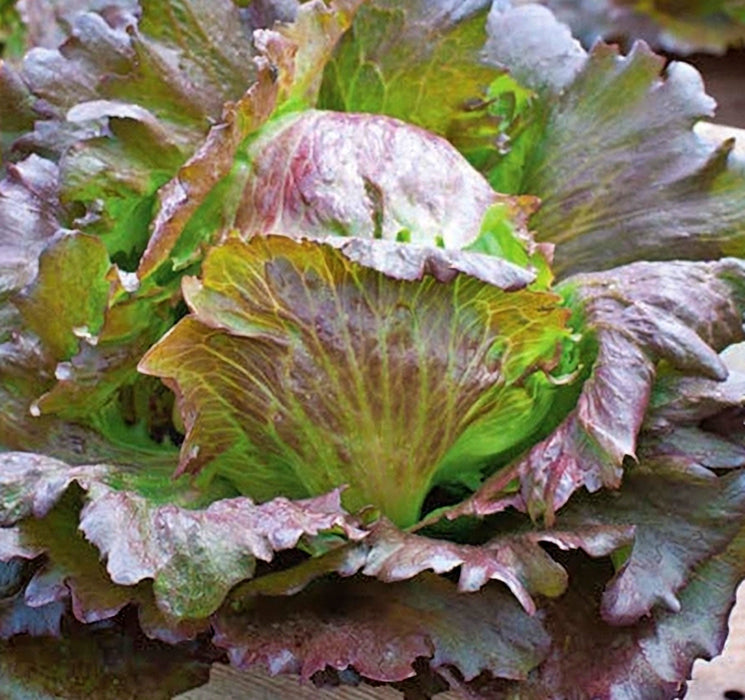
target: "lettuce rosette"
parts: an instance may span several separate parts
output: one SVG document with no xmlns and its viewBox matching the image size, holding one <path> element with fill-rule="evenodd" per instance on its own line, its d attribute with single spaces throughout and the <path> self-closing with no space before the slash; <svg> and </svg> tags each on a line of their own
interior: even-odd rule
<svg viewBox="0 0 745 700">
<path fill-rule="evenodd" d="M 587 53 L 543 6 L 480 2 L 354 0 L 295 2 L 204 0 L 121 2 L 19 5 L 26 51 L 0 63 L 0 522 L 0 694 L 69 697 L 165 697 L 203 682 L 213 661 L 295 674 L 318 683 L 385 683 L 424 698 L 452 687 L 479 697 L 676 696 L 695 659 L 721 650 L 736 586 L 745 574 L 744 376 L 728 369 L 721 351 L 745 338 L 745 174 L 729 143 L 709 144 L 692 130 L 714 108 L 692 67 L 665 63 L 640 43 L 626 56 L 601 43 Z"/>
</svg>

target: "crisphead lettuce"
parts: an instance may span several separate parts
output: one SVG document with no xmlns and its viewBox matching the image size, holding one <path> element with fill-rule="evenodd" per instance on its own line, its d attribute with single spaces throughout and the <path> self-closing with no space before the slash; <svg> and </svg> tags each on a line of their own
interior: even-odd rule
<svg viewBox="0 0 745 700">
<path fill-rule="evenodd" d="M 745 337 L 745 175 L 729 144 L 708 145 L 691 128 L 713 108 L 695 71 L 682 63 L 668 66 L 641 44 L 625 56 L 600 43 L 588 55 L 543 6 L 462 0 L 213 1 L 59 2 L 48 33 L 21 2 L 29 51 L 0 65 L 0 535 L 0 695 L 164 697 L 197 684 L 214 660 L 324 680 L 389 683 L 424 697 L 451 687 L 485 697 L 675 697 L 697 656 L 720 650 L 736 585 L 745 573 L 745 433 L 742 428 L 745 379 L 725 365 L 720 352 Z M 132 641 L 114 660 L 89 650 L 114 639 Z M 68 672 L 83 657 L 91 667 L 85 679 Z"/>
</svg>

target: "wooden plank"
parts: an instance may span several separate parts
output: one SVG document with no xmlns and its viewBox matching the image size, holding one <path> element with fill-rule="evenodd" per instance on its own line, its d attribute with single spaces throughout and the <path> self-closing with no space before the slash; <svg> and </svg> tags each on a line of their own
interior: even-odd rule
<svg viewBox="0 0 745 700">
<path fill-rule="evenodd" d="M 730 633 L 722 654 L 709 662 L 697 660 L 693 670 L 693 679 L 685 696 L 686 700 L 718 700 L 726 698 L 745 697 L 745 584 L 741 584 L 738 590 L 737 602 L 729 621 Z"/>
</svg>

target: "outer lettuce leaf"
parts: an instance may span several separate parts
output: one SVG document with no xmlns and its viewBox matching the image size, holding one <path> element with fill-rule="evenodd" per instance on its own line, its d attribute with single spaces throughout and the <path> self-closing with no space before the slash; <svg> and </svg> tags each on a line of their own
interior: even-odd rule
<svg viewBox="0 0 745 700">
<path fill-rule="evenodd" d="M 0 301 L 10 293 L 19 290 L 37 275 L 39 256 L 45 245 L 60 227 L 57 196 L 58 172 L 54 163 L 32 155 L 16 165 L 8 167 L 7 173 L 0 183 Z"/>
<path fill-rule="evenodd" d="M 44 117 L 16 147 L 54 153 L 60 158 L 62 196 L 77 227 L 102 236 L 110 253 L 132 270 L 145 247 L 157 189 L 169 179 L 201 143 L 211 125 L 222 117 L 224 102 L 241 97 L 257 77 L 251 35 L 254 27 L 243 24 L 241 11 L 228 0 L 213 2 L 187 0 L 176 3 L 120 3 L 90 12 L 72 11 L 68 37 L 59 49 L 36 48 L 26 55 L 22 76 L 36 99 L 35 107 Z"/>
<path fill-rule="evenodd" d="M 546 606 L 545 615 L 546 628 L 554 642 L 546 660 L 527 680 L 519 684 L 482 678 L 469 685 L 469 690 L 478 697 L 491 698 L 517 695 L 528 700 L 556 699 L 569 696 L 580 688 L 582 693 L 590 693 L 597 697 L 640 697 L 662 700 L 679 696 L 690 673 L 694 660 L 699 657 L 710 658 L 721 650 L 727 634 L 727 619 L 735 598 L 735 591 L 742 578 L 742 536 L 738 537 L 723 553 L 696 570 L 695 575 L 680 595 L 681 609 L 677 612 L 661 611 L 631 627 L 614 627 L 598 622 L 597 580 L 607 576 L 608 569 L 597 563 L 575 567 L 576 582 L 565 597 Z"/>
<path fill-rule="evenodd" d="M 139 9 L 136 0 L 18 0 L 11 3 L 16 6 L 24 31 L 24 51 L 34 47 L 43 47 L 49 49 L 57 49 L 69 36 L 69 29 L 80 14 L 114 7 L 134 13 Z"/>
<path fill-rule="evenodd" d="M 556 512 L 580 486 L 594 492 L 603 486 L 617 489 L 622 479 L 624 458 L 635 455 L 637 436 L 645 416 L 658 361 L 663 360 L 682 371 L 722 380 L 728 372 L 715 351 L 743 338 L 742 322 L 744 265 L 740 260 L 727 259 L 712 263 L 639 263 L 597 274 L 578 275 L 567 280 L 558 288 L 578 315 L 575 320 L 586 334 L 585 362 L 589 373 L 579 395 L 570 391 L 567 401 L 575 408 L 547 438 L 535 444 L 509 468 L 495 474 L 474 495 L 455 508 L 453 514 L 490 514 L 516 503 L 510 481 L 520 479 L 522 504 L 533 516 L 544 514 L 550 522 Z"/>
<path fill-rule="evenodd" d="M 458 591 L 471 593 L 481 589 L 492 581 L 501 581 L 507 586 L 528 614 L 534 615 L 537 608 L 533 596 L 557 598 L 566 591 L 568 580 L 567 571 L 543 548 L 548 542 L 564 550 L 581 549 L 593 557 L 607 556 L 633 542 L 634 526 L 625 524 L 579 524 L 571 530 L 556 529 L 535 531 L 524 518 L 511 521 L 513 529 L 496 535 L 483 544 L 464 544 L 400 531 L 384 518 L 370 526 L 370 533 L 364 540 L 334 548 L 329 552 L 284 571 L 268 574 L 242 584 L 233 591 L 232 600 L 243 600 L 258 595 L 288 595 L 297 593 L 319 577 L 333 572 L 347 577 L 359 572 L 387 583 L 411 579 L 428 570 L 441 574 L 458 570 Z"/>
<path fill-rule="evenodd" d="M 357 579 L 324 583 L 290 599 L 258 599 L 237 614 L 226 608 L 215 619 L 215 643 L 227 650 L 232 663 L 240 667 L 262 664 L 273 673 L 298 673 L 307 678 L 329 666 L 340 671 L 352 666 L 362 676 L 379 681 L 398 681 L 416 675 L 412 663 L 419 657 L 429 658 L 434 669 L 450 665 L 458 667 L 466 678 L 472 678 L 485 670 L 506 678 L 522 678 L 543 659 L 548 641 L 539 621 L 525 613 L 511 596 L 497 586 L 466 596 L 458 593 L 453 583 L 429 574 L 405 583 L 385 584 Z"/>
<path fill-rule="evenodd" d="M 208 628 L 203 621 L 181 621 L 160 611 L 153 596 L 152 585 L 145 583 L 135 586 L 117 586 L 112 583 L 101 560 L 99 551 L 84 539 L 77 527 L 77 516 L 80 507 L 78 490 L 65 493 L 43 519 L 30 518 L 19 524 L 20 540 L 23 546 L 43 556 L 34 560 L 35 573 L 15 599 L 21 605 L 30 624 L 37 624 L 41 616 L 56 612 L 58 626 L 69 607 L 71 615 L 78 621 L 91 624 L 111 619 L 127 606 L 137 607 L 139 624 L 148 636 L 172 643 L 191 639 Z"/>
<path fill-rule="evenodd" d="M 508 68 L 523 85 L 539 92 L 544 122 L 538 134 L 533 131 L 534 147 L 514 191 L 538 195 L 544 204 L 531 221 L 540 239 L 556 243 L 555 274 L 603 269 L 640 259 L 708 259 L 742 254 L 745 216 L 742 197 L 743 167 L 731 154 L 731 141 L 717 147 L 704 142 L 692 132 L 693 123 L 713 112 L 714 102 L 704 92 L 699 74 L 687 64 L 671 63 L 663 73 L 664 59 L 651 53 L 643 44 L 637 44 L 626 58 L 614 48 L 599 43 L 583 61 L 576 43 L 546 9 L 530 5 L 506 10 L 495 7 L 489 17 L 489 38 L 484 51 L 488 63 Z M 536 40 L 551 35 L 551 41 Z"/>
<path fill-rule="evenodd" d="M 622 39 L 643 39 L 654 47 L 671 53 L 684 54 L 703 52 L 722 54 L 731 46 L 740 45 L 745 38 L 745 13 L 740 3 L 730 0 L 693 0 L 686 2 L 676 3 L 674 7 L 660 1 L 648 3 L 638 1 L 606 0 L 599 2 L 592 0 L 543 0 L 542 4 L 549 6 L 560 20 L 570 26 L 574 35 L 580 38 L 585 46 L 591 46 L 599 38 L 614 40 Z M 512 4 L 523 4 L 521 0 Z"/>
<path fill-rule="evenodd" d="M 425 275 L 415 282 L 398 281 L 400 263 L 382 273 L 352 262 L 332 246 L 280 237 L 257 237 L 247 244 L 235 240 L 212 250 L 204 264 L 202 281 L 186 279 L 183 292 L 192 312 L 144 357 L 140 370 L 163 377 L 177 394 L 187 433 L 182 449 L 180 470 L 196 473 L 206 467 L 231 479 L 244 492 L 262 501 L 280 494 L 303 498 L 349 483 L 343 499 L 351 510 L 374 504 L 400 525 L 415 523 L 427 491 L 438 481 L 476 479 L 484 462 L 532 432 L 543 416 L 552 390 L 544 372 L 555 366 L 561 342 L 567 339 L 566 314 L 551 293 L 518 289 L 512 264 L 486 256 L 476 256 L 507 291 L 444 267 L 445 278 L 438 278 L 438 269 L 419 265 Z M 430 250 L 400 245 L 427 260 Z M 459 470 L 447 467 L 450 449 Z"/>
<path fill-rule="evenodd" d="M 53 635 L 59 636 L 61 619 L 65 611 L 65 603 L 51 595 L 41 600 L 33 589 L 28 596 L 33 603 L 33 607 L 26 603 L 26 588 L 33 579 L 37 568 L 34 560 L 41 553 L 35 549 L 22 544 L 20 531 L 16 528 L 1 528 L 0 533 L 0 610 L 0 639 L 6 639 L 19 634 L 28 634 L 36 636 Z"/>
<path fill-rule="evenodd" d="M 679 693 L 696 657 L 710 658 L 720 652 L 727 633 L 727 621 L 743 571 L 743 472 L 739 470 L 717 478 L 693 455 L 682 450 L 674 455 L 659 449 L 658 439 L 670 410 L 678 413 L 681 403 L 688 404 L 688 419 L 707 435 L 711 444 L 718 441 L 727 446 L 730 437 L 706 431 L 718 410 L 726 416 L 735 404 L 742 411 L 742 377 L 732 378 L 716 399 L 715 383 L 671 375 L 658 385 L 650 421 L 659 427 L 644 432 L 640 446 L 640 464 L 629 472 L 617 494 L 609 493 L 575 497 L 559 515 L 559 522 L 570 528 L 572 521 L 637 522 L 635 542 L 626 559 L 617 560 L 618 570 L 600 596 L 598 582 L 608 578 L 609 571 L 600 562 L 576 561 L 568 563 L 572 583 L 563 599 L 547 601 L 544 610 L 546 628 L 554 641 L 546 661 L 520 686 L 480 679 L 471 687 L 485 697 L 499 697 L 514 691 L 527 698 L 563 697 L 577 687 L 601 697 L 636 696 L 667 698 Z M 602 658 L 603 664 L 587 664 L 587 657 Z M 670 401 L 668 390 L 676 385 L 676 396 Z M 732 392 L 740 394 L 738 400 L 726 395 Z"/>
<path fill-rule="evenodd" d="M 182 620 L 203 620 L 218 608 L 233 585 L 254 576 L 257 560 L 270 562 L 277 551 L 295 548 L 302 537 L 329 531 L 358 539 L 364 535 L 341 508 L 338 491 L 306 501 L 293 502 L 280 498 L 257 507 L 248 498 L 225 498 L 231 491 L 217 481 L 209 491 L 193 489 L 189 484 L 171 482 L 170 470 L 103 465 L 71 466 L 63 462 L 28 453 L 5 453 L 0 456 L 0 477 L 4 495 L 0 523 L 6 527 L 17 522 L 18 538 L 3 549 L 5 558 L 30 558 L 46 552 L 56 585 L 73 596 L 73 613 L 84 622 L 109 618 L 130 602 L 143 607 L 141 625 L 159 637 L 194 633 Z M 81 511 L 72 483 L 82 488 L 84 504 Z M 163 629 L 152 628 L 157 622 Z"/>
<path fill-rule="evenodd" d="M 18 135 L 32 129 L 34 116 L 31 108 L 32 98 L 27 87 L 23 82 L 17 70 L 4 61 L 0 61 L 0 168 L 4 165 L 10 156 L 9 147 Z"/>
</svg>

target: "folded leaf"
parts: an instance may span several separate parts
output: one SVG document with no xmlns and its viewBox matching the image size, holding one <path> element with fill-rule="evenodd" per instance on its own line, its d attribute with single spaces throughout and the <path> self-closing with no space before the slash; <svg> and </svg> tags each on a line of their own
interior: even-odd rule
<svg viewBox="0 0 745 700">
<path fill-rule="evenodd" d="M 348 236 L 435 245 L 449 249 L 462 248 L 478 239 L 486 212 L 492 205 L 501 206 L 505 219 L 521 230 L 535 202 L 529 198 L 511 198 L 496 194 L 482 177 L 442 138 L 387 117 L 306 110 L 272 120 L 242 146 L 240 141 L 269 117 L 266 111 L 255 111 L 273 103 L 265 94 L 278 89 L 266 76 L 266 85 L 261 79 L 238 105 L 225 127 L 216 128 L 197 155 L 163 191 L 160 210 L 149 246 L 140 264 L 139 274 L 146 277 L 170 256 L 178 269 L 202 256 L 198 246 L 222 240 L 236 228 L 245 239 L 260 232 L 309 237 Z M 287 52 L 293 47 L 279 43 L 272 50 Z"/>
<path fill-rule="evenodd" d="M 555 511 L 582 485 L 592 492 L 603 486 L 615 488 L 621 483 L 623 459 L 636 453 L 636 438 L 643 422 L 658 361 L 663 360 L 686 373 L 723 380 L 728 374 L 716 351 L 742 339 L 743 283 L 745 268 L 740 260 L 727 259 L 714 263 L 639 263 L 602 273 L 574 276 L 559 287 L 576 313 L 591 345 L 584 350 L 589 374 L 578 397 L 569 397 L 577 406 L 547 438 L 537 443 L 510 468 L 492 477 L 479 491 L 454 510 L 452 514 L 485 514 L 500 511 L 515 500 L 504 492 L 511 479 L 520 478 L 525 507 L 535 516 L 543 513 L 551 520 Z"/>
<path fill-rule="evenodd" d="M 387 583 L 411 579 L 428 570 L 441 574 L 459 569 L 458 591 L 471 593 L 481 589 L 493 580 L 504 582 L 526 611 L 532 615 L 537 609 L 532 596 L 557 597 L 565 592 L 568 582 L 566 570 L 542 548 L 547 542 L 564 550 L 581 549 L 595 557 L 605 556 L 629 544 L 633 539 L 634 525 L 578 524 L 570 530 L 533 530 L 525 519 L 508 534 L 497 534 L 482 545 L 464 544 L 403 532 L 384 519 L 371 526 L 369 535 L 363 541 L 339 546 L 329 552 L 284 571 L 273 573 L 245 582 L 234 590 L 231 600 L 240 601 L 254 595 L 288 595 L 297 593 L 319 577 L 333 572 L 346 577 L 359 572 Z"/>
</svg>

